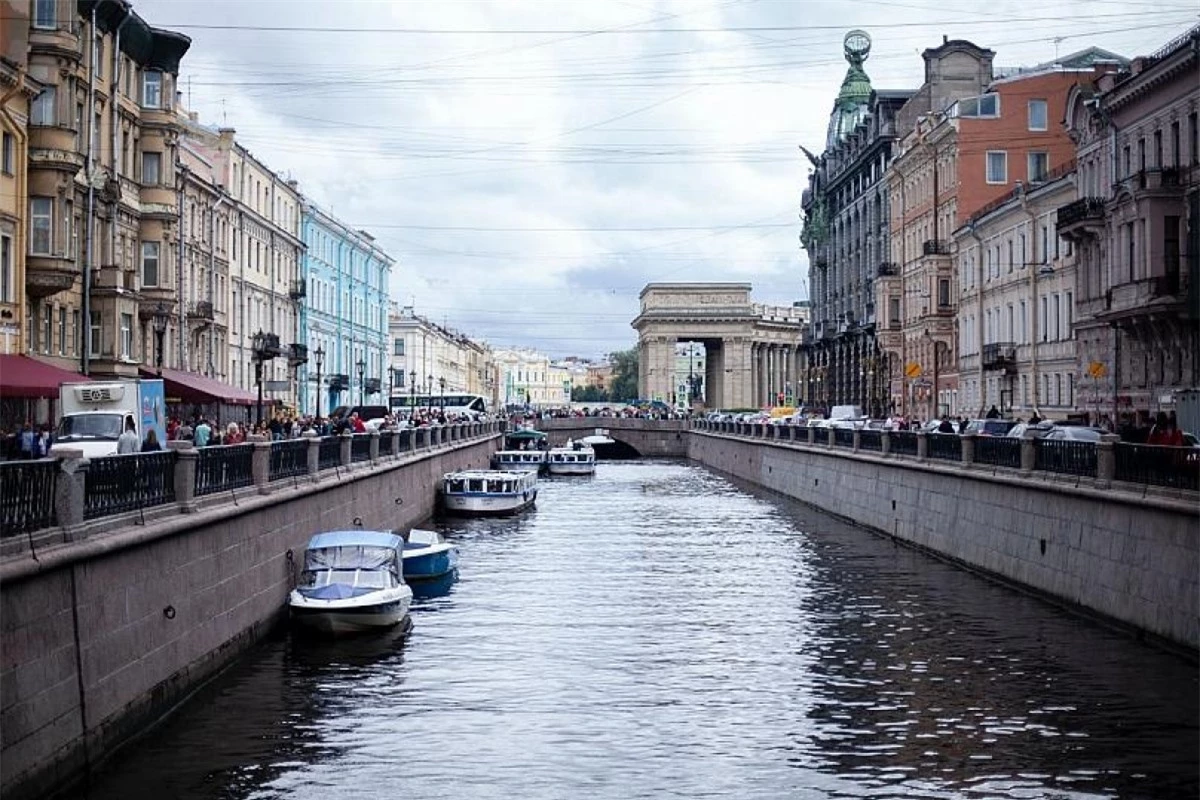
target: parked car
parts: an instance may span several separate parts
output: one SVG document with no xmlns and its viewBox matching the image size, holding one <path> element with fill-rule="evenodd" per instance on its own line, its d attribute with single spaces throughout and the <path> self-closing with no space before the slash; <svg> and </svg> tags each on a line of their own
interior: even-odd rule
<svg viewBox="0 0 1200 800">
<path fill-rule="evenodd" d="M 1096 427 L 1078 426 L 1063 426 L 1055 425 L 1043 438 L 1048 441 L 1066 441 L 1099 442 L 1101 436 L 1107 433 L 1104 429 Z"/>
<path fill-rule="evenodd" d="M 984 419 L 974 419 L 969 421 L 964 433 L 973 434 L 980 436 L 1005 436 L 1015 426 L 1015 422 L 1011 420 L 992 418 L 986 418 Z"/>
<path fill-rule="evenodd" d="M 364 405 L 360 406 L 337 406 L 330 415 L 332 419 L 340 419 L 356 412 L 363 423 L 368 430 L 375 430 L 383 423 L 389 412 L 387 407 L 382 405 Z"/>
<path fill-rule="evenodd" d="M 1009 429 L 1005 435 L 1010 438 L 1024 438 L 1026 431 L 1031 430 L 1036 438 L 1042 438 L 1052 430 L 1055 426 L 1053 422 L 1049 421 L 1043 421 L 1038 423 L 1021 422 L 1014 425 Z"/>
</svg>

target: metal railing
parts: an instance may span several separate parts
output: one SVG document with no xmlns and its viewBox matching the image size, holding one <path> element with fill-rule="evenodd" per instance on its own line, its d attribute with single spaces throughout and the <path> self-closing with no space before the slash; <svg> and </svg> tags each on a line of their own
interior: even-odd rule
<svg viewBox="0 0 1200 800">
<path fill-rule="evenodd" d="M 853 447 L 854 430 L 846 428 L 835 428 L 833 431 L 833 441 L 835 446 L 842 447 Z"/>
<path fill-rule="evenodd" d="M 917 433 L 913 431 L 891 431 L 889 434 L 889 453 L 894 454 L 916 456 L 918 451 L 917 448 Z"/>
<path fill-rule="evenodd" d="M 57 524 L 54 506 L 56 482 L 60 468 L 58 460 L 17 461 L 0 463 L 0 538 L 31 532 Z"/>
<path fill-rule="evenodd" d="M 1035 451 L 1035 469 L 1040 470 L 1095 478 L 1097 463 L 1096 446 L 1093 442 L 1037 439 L 1034 441 Z"/>
<path fill-rule="evenodd" d="M 304 439 L 273 441 L 270 447 L 269 470 L 269 480 L 276 480 L 306 474 L 308 469 L 308 441 Z"/>
<path fill-rule="evenodd" d="M 1116 480 L 1200 491 L 1200 449 L 1188 447 L 1174 447 L 1117 442 L 1115 446 L 1115 476 Z"/>
<path fill-rule="evenodd" d="M 978 463 L 1020 469 L 1021 440 L 1014 437 L 992 436 L 980 436 L 975 439 L 975 461 Z"/>
<path fill-rule="evenodd" d="M 860 431 L 860 450 L 879 452 L 882 450 L 882 433 L 877 430 L 864 429 Z"/>
<path fill-rule="evenodd" d="M 340 465 L 340 454 L 341 448 L 340 437 L 336 436 L 328 436 L 321 439 L 319 447 L 318 469 L 323 470 L 333 468 Z"/>
<path fill-rule="evenodd" d="M 88 520 L 119 513 L 171 503 L 175 500 L 174 473 L 177 454 L 173 451 L 117 455 L 91 459 L 86 472 L 84 494 L 84 519 Z"/>
<path fill-rule="evenodd" d="M 361 433 L 352 435 L 351 448 L 351 462 L 356 463 L 369 460 L 370 456 L 371 435 Z"/>
<path fill-rule="evenodd" d="M 200 496 L 250 486 L 254 484 L 252 465 L 254 443 L 227 445 L 198 448 L 199 455 L 196 467 L 195 495 Z"/>
<path fill-rule="evenodd" d="M 929 433 L 927 437 L 928 448 L 927 453 L 929 458 L 950 461 L 962 461 L 962 440 L 959 435 L 950 433 Z"/>
</svg>

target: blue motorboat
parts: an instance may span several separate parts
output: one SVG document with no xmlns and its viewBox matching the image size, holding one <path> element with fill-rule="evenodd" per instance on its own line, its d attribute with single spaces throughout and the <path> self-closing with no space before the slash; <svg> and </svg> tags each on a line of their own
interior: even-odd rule
<svg viewBox="0 0 1200 800">
<path fill-rule="evenodd" d="M 403 539 L 390 531 L 345 530 L 316 534 L 309 542 L 304 555 L 304 568 L 297 586 L 288 597 L 293 620 L 302 627 L 333 634 L 358 632 L 391 628 L 401 623 L 407 618 L 413 594 L 403 577 L 402 568 Z"/>
<path fill-rule="evenodd" d="M 459 554 L 458 548 L 447 541 L 439 532 L 413 528 L 406 537 L 403 546 L 403 574 L 406 581 L 435 579 L 451 573 L 457 566 Z"/>
</svg>

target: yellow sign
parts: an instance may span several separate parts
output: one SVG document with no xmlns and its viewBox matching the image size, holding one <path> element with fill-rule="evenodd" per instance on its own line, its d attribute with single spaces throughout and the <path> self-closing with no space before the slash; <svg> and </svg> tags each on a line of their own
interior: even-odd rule
<svg viewBox="0 0 1200 800">
<path fill-rule="evenodd" d="M 1094 361 L 1088 365 L 1087 371 L 1089 376 L 1095 379 L 1099 379 L 1105 377 L 1107 374 L 1107 369 L 1105 363 Z"/>
<path fill-rule="evenodd" d="M 905 375 L 909 378 L 915 378 L 919 377 L 924 373 L 919 363 L 915 362 L 909 362 L 905 368 Z"/>
</svg>

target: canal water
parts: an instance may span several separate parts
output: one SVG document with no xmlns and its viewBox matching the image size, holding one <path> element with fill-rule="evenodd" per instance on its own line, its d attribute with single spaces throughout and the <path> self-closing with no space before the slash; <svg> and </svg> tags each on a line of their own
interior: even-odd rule
<svg viewBox="0 0 1200 800">
<path fill-rule="evenodd" d="M 80 796 L 90 798 L 490 799 L 639 798 L 1195 798 L 1200 790 L 1197 666 L 1035 599 L 695 465 L 665 461 L 602 463 L 593 478 L 544 480 L 536 509 L 510 520 L 437 521 L 462 550 L 458 580 L 414 602 L 412 635 L 319 643 L 278 636 L 249 653 L 146 737 L 126 750 Z"/>
</svg>

